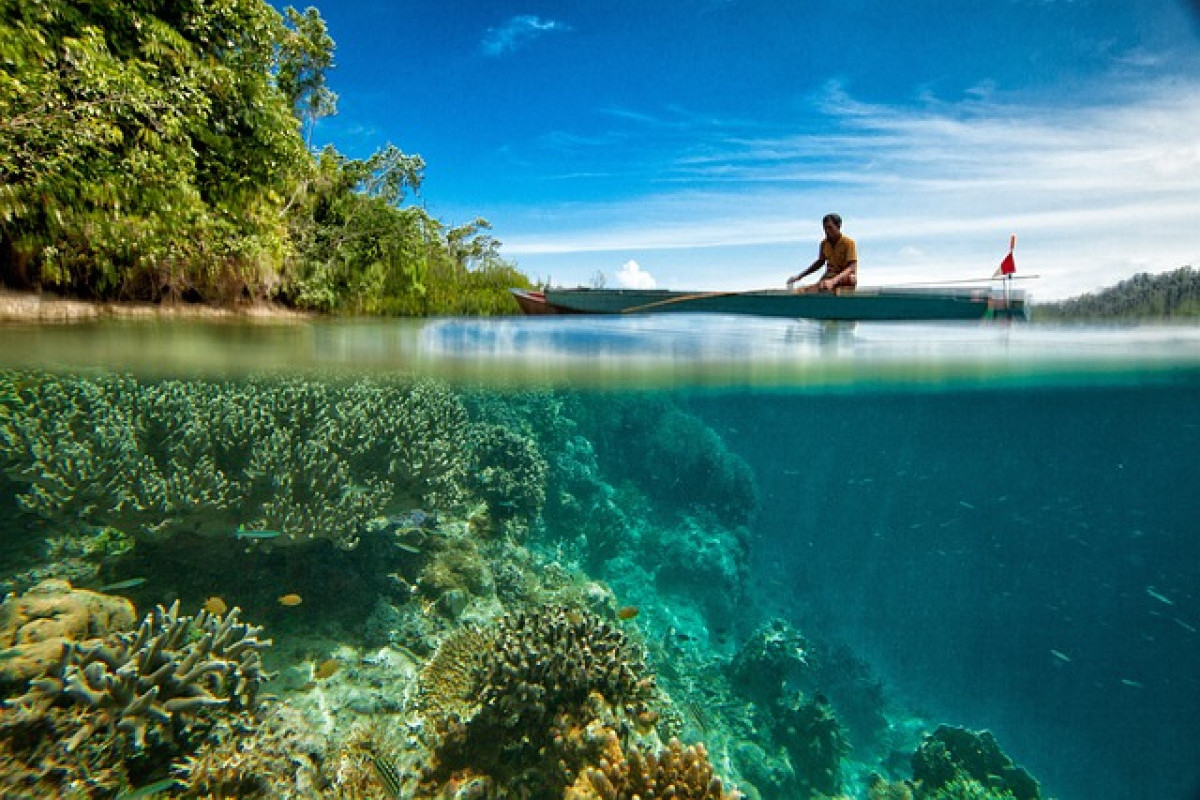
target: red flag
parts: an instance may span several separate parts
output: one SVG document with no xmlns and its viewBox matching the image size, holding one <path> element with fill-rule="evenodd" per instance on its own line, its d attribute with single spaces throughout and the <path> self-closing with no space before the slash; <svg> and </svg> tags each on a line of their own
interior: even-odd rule
<svg viewBox="0 0 1200 800">
<path fill-rule="evenodd" d="M 1016 237 L 1015 234 L 1010 237 L 1010 248 L 1009 253 L 1005 256 L 996 272 L 994 273 L 993 278 L 997 278 L 1014 274 L 1016 270 L 1015 262 L 1013 253 L 1015 246 Z"/>
</svg>

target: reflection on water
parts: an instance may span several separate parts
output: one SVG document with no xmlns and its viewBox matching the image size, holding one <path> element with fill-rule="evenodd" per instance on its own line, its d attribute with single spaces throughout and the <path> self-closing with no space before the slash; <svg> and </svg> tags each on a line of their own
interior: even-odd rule
<svg viewBox="0 0 1200 800">
<path fill-rule="evenodd" d="M 921 385 L 993 383 L 1051 376 L 1058 381 L 1170 374 L 1200 367 L 1200 328 L 1163 326 L 1085 327 L 964 323 L 836 323 L 712 315 L 671 315 L 592 317 L 289 322 L 277 324 L 111 322 L 64 327 L 0 327 L 0 365 L 63 368 L 97 366 L 146 374 L 214 374 L 326 370 L 419 372 L 445 378 L 502 383 L 578 383 L 844 386 L 848 384 Z"/>
</svg>

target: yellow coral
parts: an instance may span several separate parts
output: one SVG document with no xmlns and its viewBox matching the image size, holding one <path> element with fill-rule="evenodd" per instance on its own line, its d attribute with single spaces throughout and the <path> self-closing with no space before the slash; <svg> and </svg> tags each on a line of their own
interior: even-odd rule
<svg viewBox="0 0 1200 800">
<path fill-rule="evenodd" d="M 586 767 L 566 792 L 564 800 L 628 800 L 641 797 L 671 797 L 680 800 L 736 800 L 743 796 L 735 790 L 726 790 L 721 780 L 715 774 L 703 744 L 685 746 L 677 739 L 672 739 L 666 748 L 656 753 L 630 746 L 619 758 L 602 758 L 598 765 Z"/>
</svg>

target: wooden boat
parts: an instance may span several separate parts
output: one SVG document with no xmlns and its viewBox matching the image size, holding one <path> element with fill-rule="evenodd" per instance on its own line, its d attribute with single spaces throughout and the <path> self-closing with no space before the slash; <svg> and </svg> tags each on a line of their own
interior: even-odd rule
<svg viewBox="0 0 1200 800">
<path fill-rule="evenodd" d="M 510 289 L 523 313 L 529 315 L 566 314 L 707 313 L 854 321 L 888 320 L 899 321 L 1010 319 L 1028 318 L 1027 299 L 1023 291 L 982 287 L 867 287 L 833 293 L 798 293 L 782 290 L 695 292 L 648 289 L 629 289 L 549 288 L 542 291 Z"/>
</svg>

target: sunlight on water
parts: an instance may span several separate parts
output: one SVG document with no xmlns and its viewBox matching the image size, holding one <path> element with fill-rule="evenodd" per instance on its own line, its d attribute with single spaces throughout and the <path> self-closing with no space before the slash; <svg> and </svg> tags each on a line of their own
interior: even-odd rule
<svg viewBox="0 0 1200 800">
<path fill-rule="evenodd" d="M 829 323 L 708 315 L 654 315 L 638 317 L 502 318 L 249 324 L 111 322 L 67 327 L 0 327 L 0 364 L 21 367 L 99 367 L 142 374 L 212 374 L 298 371 L 405 372 L 497 384 L 665 386 L 708 385 L 803 386 L 817 388 L 876 385 L 921 387 L 991 385 L 1047 380 L 1057 383 L 1162 379 L 1200 370 L 1200 328 L 1177 326 L 1059 326 L 959 323 Z"/>
</svg>

